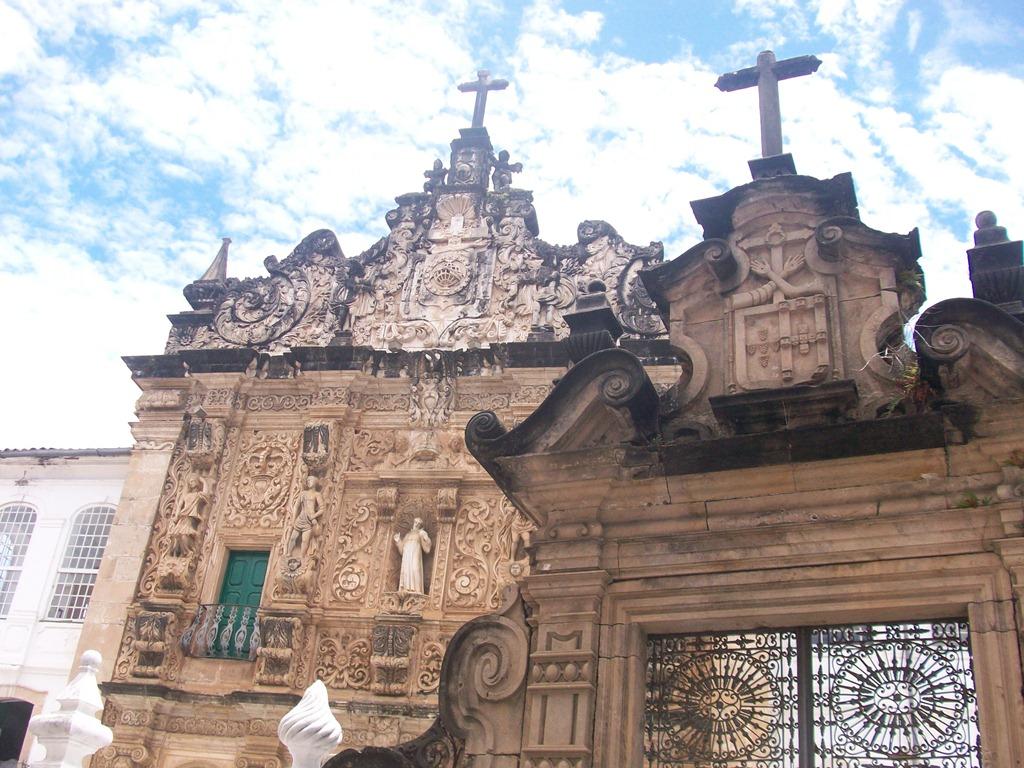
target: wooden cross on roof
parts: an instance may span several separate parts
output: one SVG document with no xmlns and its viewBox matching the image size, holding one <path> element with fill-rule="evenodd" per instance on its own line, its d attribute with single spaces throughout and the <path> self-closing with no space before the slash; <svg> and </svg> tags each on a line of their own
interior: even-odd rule
<svg viewBox="0 0 1024 768">
<path fill-rule="evenodd" d="M 508 87 L 508 81 L 503 79 L 491 80 L 489 70 L 479 70 L 477 80 L 457 85 L 460 92 L 476 92 L 476 98 L 472 122 L 472 128 L 482 128 L 488 92 L 494 90 L 502 90 Z"/>
<path fill-rule="evenodd" d="M 783 154 L 783 149 L 778 84 L 780 80 L 811 74 L 817 70 L 822 61 L 812 55 L 803 56 L 777 61 L 772 51 L 763 51 L 758 55 L 756 66 L 721 75 L 715 84 L 718 89 L 728 92 L 758 86 L 762 155 L 766 158 Z"/>
</svg>

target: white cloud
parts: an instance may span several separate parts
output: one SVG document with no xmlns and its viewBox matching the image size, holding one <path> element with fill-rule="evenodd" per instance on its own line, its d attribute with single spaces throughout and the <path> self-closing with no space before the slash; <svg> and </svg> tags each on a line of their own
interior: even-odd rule
<svg viewBox="0 0 1024 768">
<path fill-rule="evenodd" d="M 499 43 L 488 33 L 484 49 L 473 31 L 500 13 L 498 6 L 457 1 L 438 14 L 426 3 L 194 2 L 29 0 L 0 8 L 0 24 L 11 41 L 0 55 L 0 73 L 15 60 L 9 93 L 0 97 L 0 182 L 13 193 L 0 206 L 0 271 L 12 300 L 0 306 L 0 327 L 26 329 L 6 344 L 26 374 L 9 378 L 4 444 L 124 444 L 134 390 L 118 355 L 159 352 L 167 333 L 166 313 L 187 308 L 179 289 L 206 269 L 224 236 L 232 236 L 230 275 L 259 275 L 267 254 L 286 255 L 307 232 L 325 226 L 335 229 L 347 254 L 356 255 L 387 231 L 383 216 L 395 194 L 419 189 L 434 156 L 447 160 L 447 143 L 468 120 L 473 100 L 452 88 L 486 64 L 512 84 L 487 103 L 492 140 L 526 165 L 516 183 L 534 190 L 543 236 L 553 242 L 573 242 L 578 221 L 605 217 L 632 243 L 663 239 L 670 258 L 701 236 L 688 203 L 748 181 L 746 163 L 759 149 L 755 91 L 723 94 L 712 87 L 722 63 L 687 52 L 653 64 L 599 45 L 607 20 L 597 10 L 570 13 L 553 0 L 534 1 Z M 765 47 L 814 38 L 824 63 L 818 74 L 782 86 L 784 135 L 801 172 L 826 177 L 853 169 L 864 221 L 875 228 L 903 232 L 920 225 L 932 297 L 967 291 L 964 252 L 974 211 L 993 207 L 1006 225 L 1024 224 L 1024 152 L 1016 135 L 1024 80 L 949 61 L 919 86 L 919 98 L 895 102 L 890 55 L 904 10 L 896 0 L 787 0 L 775 3 L 736 0 L 737 17 L 756 20 L 760 32 L 716 47 L 740 67 Z M 950 14 L 968 18 L 973 39 L 992 32 L 952 2 Z"/>
<path fill-rule="evenodd" d="M 921 11 L 913 9 L 907 12 L 907 25 L 906 46 L 912 52 L 916 49 L 922 28 L 923 22 L 923 17 Z"/>
<path fill-rule="evenodd" d="M 7 3 L 0 2 L 0 29 L 4 30 L 3 37 L 3 45 L 0 45 L 0 76 L 20 73 L 30 66 L 33 61 L 38 58 L 40 52 L 34 29 L 26 18 Z"/>
</svg>

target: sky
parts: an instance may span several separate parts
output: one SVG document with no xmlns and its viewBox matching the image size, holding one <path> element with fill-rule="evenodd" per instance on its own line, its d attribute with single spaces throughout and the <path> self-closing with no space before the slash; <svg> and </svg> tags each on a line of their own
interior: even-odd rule
<svg viewBox="0 0 1024 768">
<path fill-rule="evenodd" d="M 724 94 L 712 87 L 718 74 L 752 65 L 759 51 L 770 47 L 779 58 L 815 53 L 824 63 L 816 74 L 780 84 L 784 139 L 801 173 L 824 178 L 852 170 L 864 223 L 901 234 L 920 227 L 929 300 L 970 294 L 965 257 L 977 211 L 992 208 L 1013 236 L 1024 237 L 1024 57 L 1024 5 L 1017 0 L 738 0 L 715 2 L 575 0 L 418 2 L 277 0 L 0 0 L 0 342 L 5 352 L 0 403 L 0 448 L 130 446 L 129 424 L 138 392 L 119 356 L 162 353 L 169 325 L 164 315 L 188 309 L 180 288 L 201 275 L 226 235 L 232 238 L 229 276 L 262 275 L 266 255 L 286 256 L 309 231 L 334 229 L 347 256 L 356 256 L 388 231 L 383 217 L 396 195 L 421 189 L 425 171 L 471 119 L 473 99 L 455 88 L 483 67 L 512 84 L 489 98 L 486 123 L 493 142 L 525 165 L 514 185 L 533 190 L 543 239 L 572 244 L 579 221 L 605 218 L 631 243 L 663 242 L 670 259 L 701 240 L 689 203 L 750 181 L 746 161 L 760 154 L 755 90 Z"/>
</svg>

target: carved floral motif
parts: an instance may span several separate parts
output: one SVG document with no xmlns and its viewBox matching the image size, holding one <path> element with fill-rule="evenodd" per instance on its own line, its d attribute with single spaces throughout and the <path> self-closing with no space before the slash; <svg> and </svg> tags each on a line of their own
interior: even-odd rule
<svg viewBox="0 0 1024 768">
<path fill-rule="evenodd" d="M 418 693 L 428 694 L 436 692 L 440 679 L 441 668 L 445 647 L 443 643 L 435 641 L 423 642 L 420 651 L 416 688 Z"/>
<path fill-rule="evenodd" d="M 352 449 L 348 466 L 349 471 L 367 471 L 384 468 L 394 468 L 408 466 L 412 462 L 431 462 L 437 468 L 477 467 L 466 452 L 462 434 L 455 430 L 414 430 L 408 431 L 357 429 L 348 431 L 352 437 Z"/>
<path fill-rule="evenodd" d="M 360 498 L 346 506 L 343 510 L 335 540 L 335 548 L 337 552 L 331 591 L 336 598 L 348 603 L 360 603 L 365 599 L 369 582 L 370 563 L 377 519 L 377 506 L 375 500 L 368 498 Z"/>
<path fill-rule="evenodd" d="M 461 607 L 481 607 L 491 609 L 498 607 L 503 587 L 522 575 L 526 562 L 525 555 L 518 551 L 527 533 L 532 527 L 504 497 L 471 498 L 464 501 L 458 513 L 453 539 L 447 605 Z"/>
<path fill-rule="evenodd" d="M 351 635 L 334 632 L 325 634 L 320 637 L 317 644 L 317 657 L 315 676 L 331 688 L 347 688 L 357 690 L 369 689 L 371 677 L 370 668 L 371 644 L 367 638 L 355 638 Z"/>
</svg>

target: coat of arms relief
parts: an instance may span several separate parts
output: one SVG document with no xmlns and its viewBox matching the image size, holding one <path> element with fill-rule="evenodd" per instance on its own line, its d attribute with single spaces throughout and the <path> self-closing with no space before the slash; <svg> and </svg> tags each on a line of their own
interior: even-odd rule
<svg viewBox="0 0 1024 768">
<path fill-rule="evenodd" d="M 834 279 L 813 270 L 807 261 L 806 249 L 814 237 L 814 225 L 799 223 L 781 224 L 776 221 L 763 230 L 753 227 L 737 233 L 731 239 L 732 253 L 750 277 L 726 299 L 728 321 L 726 339 L 731 364 L 727 370 L 727 393 L 820 383 L 842 377 L 841 356 L 835 348 L 839 338 L 832 328 L 836 312 Z"/>
</svg>

